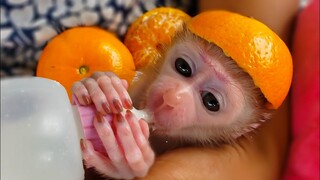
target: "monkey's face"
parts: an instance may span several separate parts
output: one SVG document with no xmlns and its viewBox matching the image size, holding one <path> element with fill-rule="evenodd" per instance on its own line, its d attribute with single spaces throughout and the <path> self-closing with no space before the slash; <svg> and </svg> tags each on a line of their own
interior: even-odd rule
<svg viewBox="0 0 320 180">
<path fill-rule="evenodd" d="M 245 100 L 242 88 L 239 83 L 232 78 L 227 71 L 224 66 L 220 63 L 225 57 L 222 52 L 216 52 L 204 45 L 191 39 L 184 39 L 175 43 L 166 53 L 164 62 L 159 75 L 153 83 L 150 88 L 147 101 L 147 107 L 154 115 L 154 126 L 156 130 L 171 135 L 185 133 L 189 133 L 193 129 L 203 129 L 215 127 L 227 127 L 236 122 L 241 113 L 242 115 L 245 108 Z"/>
</svg>

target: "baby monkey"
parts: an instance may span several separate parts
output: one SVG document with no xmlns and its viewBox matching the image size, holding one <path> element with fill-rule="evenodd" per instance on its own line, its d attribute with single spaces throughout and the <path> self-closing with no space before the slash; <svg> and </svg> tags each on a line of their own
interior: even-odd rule
<svg viewBox="0 0 320 180">
<path fill-rule="evenodd" d="M 254 83 L 250 75 L 242 69 L 216 45 L 196 35 L 185 26 L 173 37 L 171 44 L 162 46 L 161 56 L 153 65 L 141 70 L 142 75 L 128 87 L 128 83 L 111 72 L 96 72 L 90 77 L 77 82 L 73 86 L 73 92 L 82 105 L 94 104 L 99 113 L 94 120 L 94 125 L 108 154 L 105 156 L 94 150 L 91 142 L 84 139 L 81 143 L 83 155 L 87 167 L 93 167 L 99 172 L 109 177 L 123 179 L 131 179 L 135 177 L 142 177 L 147 174 L 154 161 L 156 154 L 161 153 L 171 148 L 190 145 L 196 146 L 201 145 L 208 146 L 234 142 L 237 138 L 258 127 L 260 123 L 270 118 L 271 109 L 266 108 L 267 100 L 261 91 Z M 130 110 L 133 106 L 137 108 L 146 110 L 151 116 L 151 120 L 145 121 L 137 118 Z M 112 122 L 108 121 L 103 115 L 110 113 L 115 114 Z M 127 109 L 124 115 L 120 113 Z"/>
<path fill-rule="evenodd" d="M 127 111 L 124 117 L 119 113 L 126 109 L 132 109 L 132 102 L 140 109 L 147 109 L 153 117 L 149 125 L 152 129 L 151 133 L 166 140 L 173 139 L 181 143 L 196 144 L 214 144 L 233 141 L 238 137 L 256 127 L 259 122 L 265 120 L 269 111 L 265 107 L 266 100 L 260 91 L 254 84 L 250 76 L 238 67 L 234 61 L 225 55 L 219 47 L 202 39 L 191 33 L 186 27 L 174 37 L 172 44 L 164 50 L 163 59 L 159 59 L 155 66 L 142 71 L 142 75 L 139 79 L 130 89 L 131 97 L 127 91 L 128 83 L 109 72 L 96 72 L 91 77 L 75 83 L 72 90 L 82 105 L 93 103 L 101 114 L 114 113 L 118 114 L 115 121 L 111 124 L 98 114 L 95 126 L 108 153 L 108 157 L 104 157 L 95 152 L 88 141 L 84 141 L 83 156 L 88 166 L 93 166 L 102 173 L 115 178 L 132 178 L 136 176 L 144 176 L 154 160 L 154 153 L 148 142 L 149 132 L 148 124 L 141 120 L 138 121 L 133 113 Z"/>
</svg>

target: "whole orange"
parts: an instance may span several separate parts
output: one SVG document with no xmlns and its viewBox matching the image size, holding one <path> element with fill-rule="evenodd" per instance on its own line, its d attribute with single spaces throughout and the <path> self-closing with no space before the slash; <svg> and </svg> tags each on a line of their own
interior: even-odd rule
<svg viewBox="0 0 320 180">
<path fill-rule="evenodd" d="M 167 7 L 162 7 L 153 9 L 147 12 L 134 21 L 129 28 L 124 40 L 124 43 L 128 48 L 132 54 L 135 62 L 136 68 L 139 69 L 146 66 L 159 56 L 159 46 L 169 44 L 173 35 L 175 34 L 177 30 L 181 28 L 183 23 L 189 20 L 190 16 L 178 9 Z"/>
<path fill-rule="evenodd" d="M 256 86 L 260 88 L 260 89 L 269 103 L 271 103 L 266 106 L 271 109 L 276 109 L 280 106 L 287 95 L 291 85 L 293 68 L 291 55 L 285 43 L 280 39 L 278 35 L 262 23 L 252 18 L 246 17 L 239 14 L 226 11 L 216 11 L 203 12 L 187 21 L 187 28 L 197 35 L 215 44 L 221 48 L 227 56 L 231 57 L 239 66 L 251 76 Z"/>
<path fill-rule="evenodd" d="M 37 67 L 36 76 L 43 77 L 55 80 L 61 83 L 67 91 L 70 98 L 71 98 L 71 87 L 73 83 L 91 75 L 94 71 L 111 71 L 130 82 L 135 74 L 135 65 L 131 54 L 121 41 L 117 39 L 114 35 L 102 29 L 95 27 L 76 27 L 67 30 L 58 35 L 51 40 L 44 49 L 40 57 Z"/>
</svg>

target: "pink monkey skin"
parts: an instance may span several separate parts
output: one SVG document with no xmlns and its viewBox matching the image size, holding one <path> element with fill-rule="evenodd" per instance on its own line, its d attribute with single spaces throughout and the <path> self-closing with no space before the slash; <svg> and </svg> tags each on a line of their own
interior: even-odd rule
<svg viewBox="0 0 320 180">
<path fill-rule="evenodd" d="M 284 177 L 285 180 L 319 180 L 319 173 L 320 169 L 319 164 L 319 139 L 320 135 L 319 130 L 319 0 L 311 0 L 310 4 L 302 10 L 298 16 L 293 42 L 292 50 L 294 65 L 294 77 L 292 87 L 292 143 L 290 149 L 290 153 L 286 171 Z"/>
</svg>

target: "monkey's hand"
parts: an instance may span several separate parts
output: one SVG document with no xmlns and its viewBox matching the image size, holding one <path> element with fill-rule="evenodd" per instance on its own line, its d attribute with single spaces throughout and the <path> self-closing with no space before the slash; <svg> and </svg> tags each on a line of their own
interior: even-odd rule
<svg viewBox="0 0 320 180">
<path fill-rule="evenodd" d="M 128 109 L 132 109 L 132 102 L 130 97 L 127 91 L 128 85 L 127 80 L 121 79 L 112 72 L 94 72 L 90 78 L 85 78 L 82 80 L 74 83 L 72 87 L 73 94 L 77 97 L 78 100 L 81 105 L 88 105 L 93 102 L 98 112 L 102 114 L 119 113 L 123 111 L 123 108 Z"/>
<path fill-rule="evenodd" d="M 112 121 L 110 122 L 100 115 L 97 115 L 94 120 L 94 125 L 103 144 L 108 155 L 106 156 L 94 150 L 90 141 L 82 140 L 81 143 L 83 158 L 87 167 L 93 167 L 102 174 L 112 178 L 123 179 L 132 179 L 135 177 L 142 177 L 147 174 L 155 159 L 155 155 L 148 141 L 149 135 L 149 128 L 146 122 L 142 120 L 138 120 L 132 112 L 128 110 L 124 116 L 120 114 L 115 114 Z"/>
</svg>

